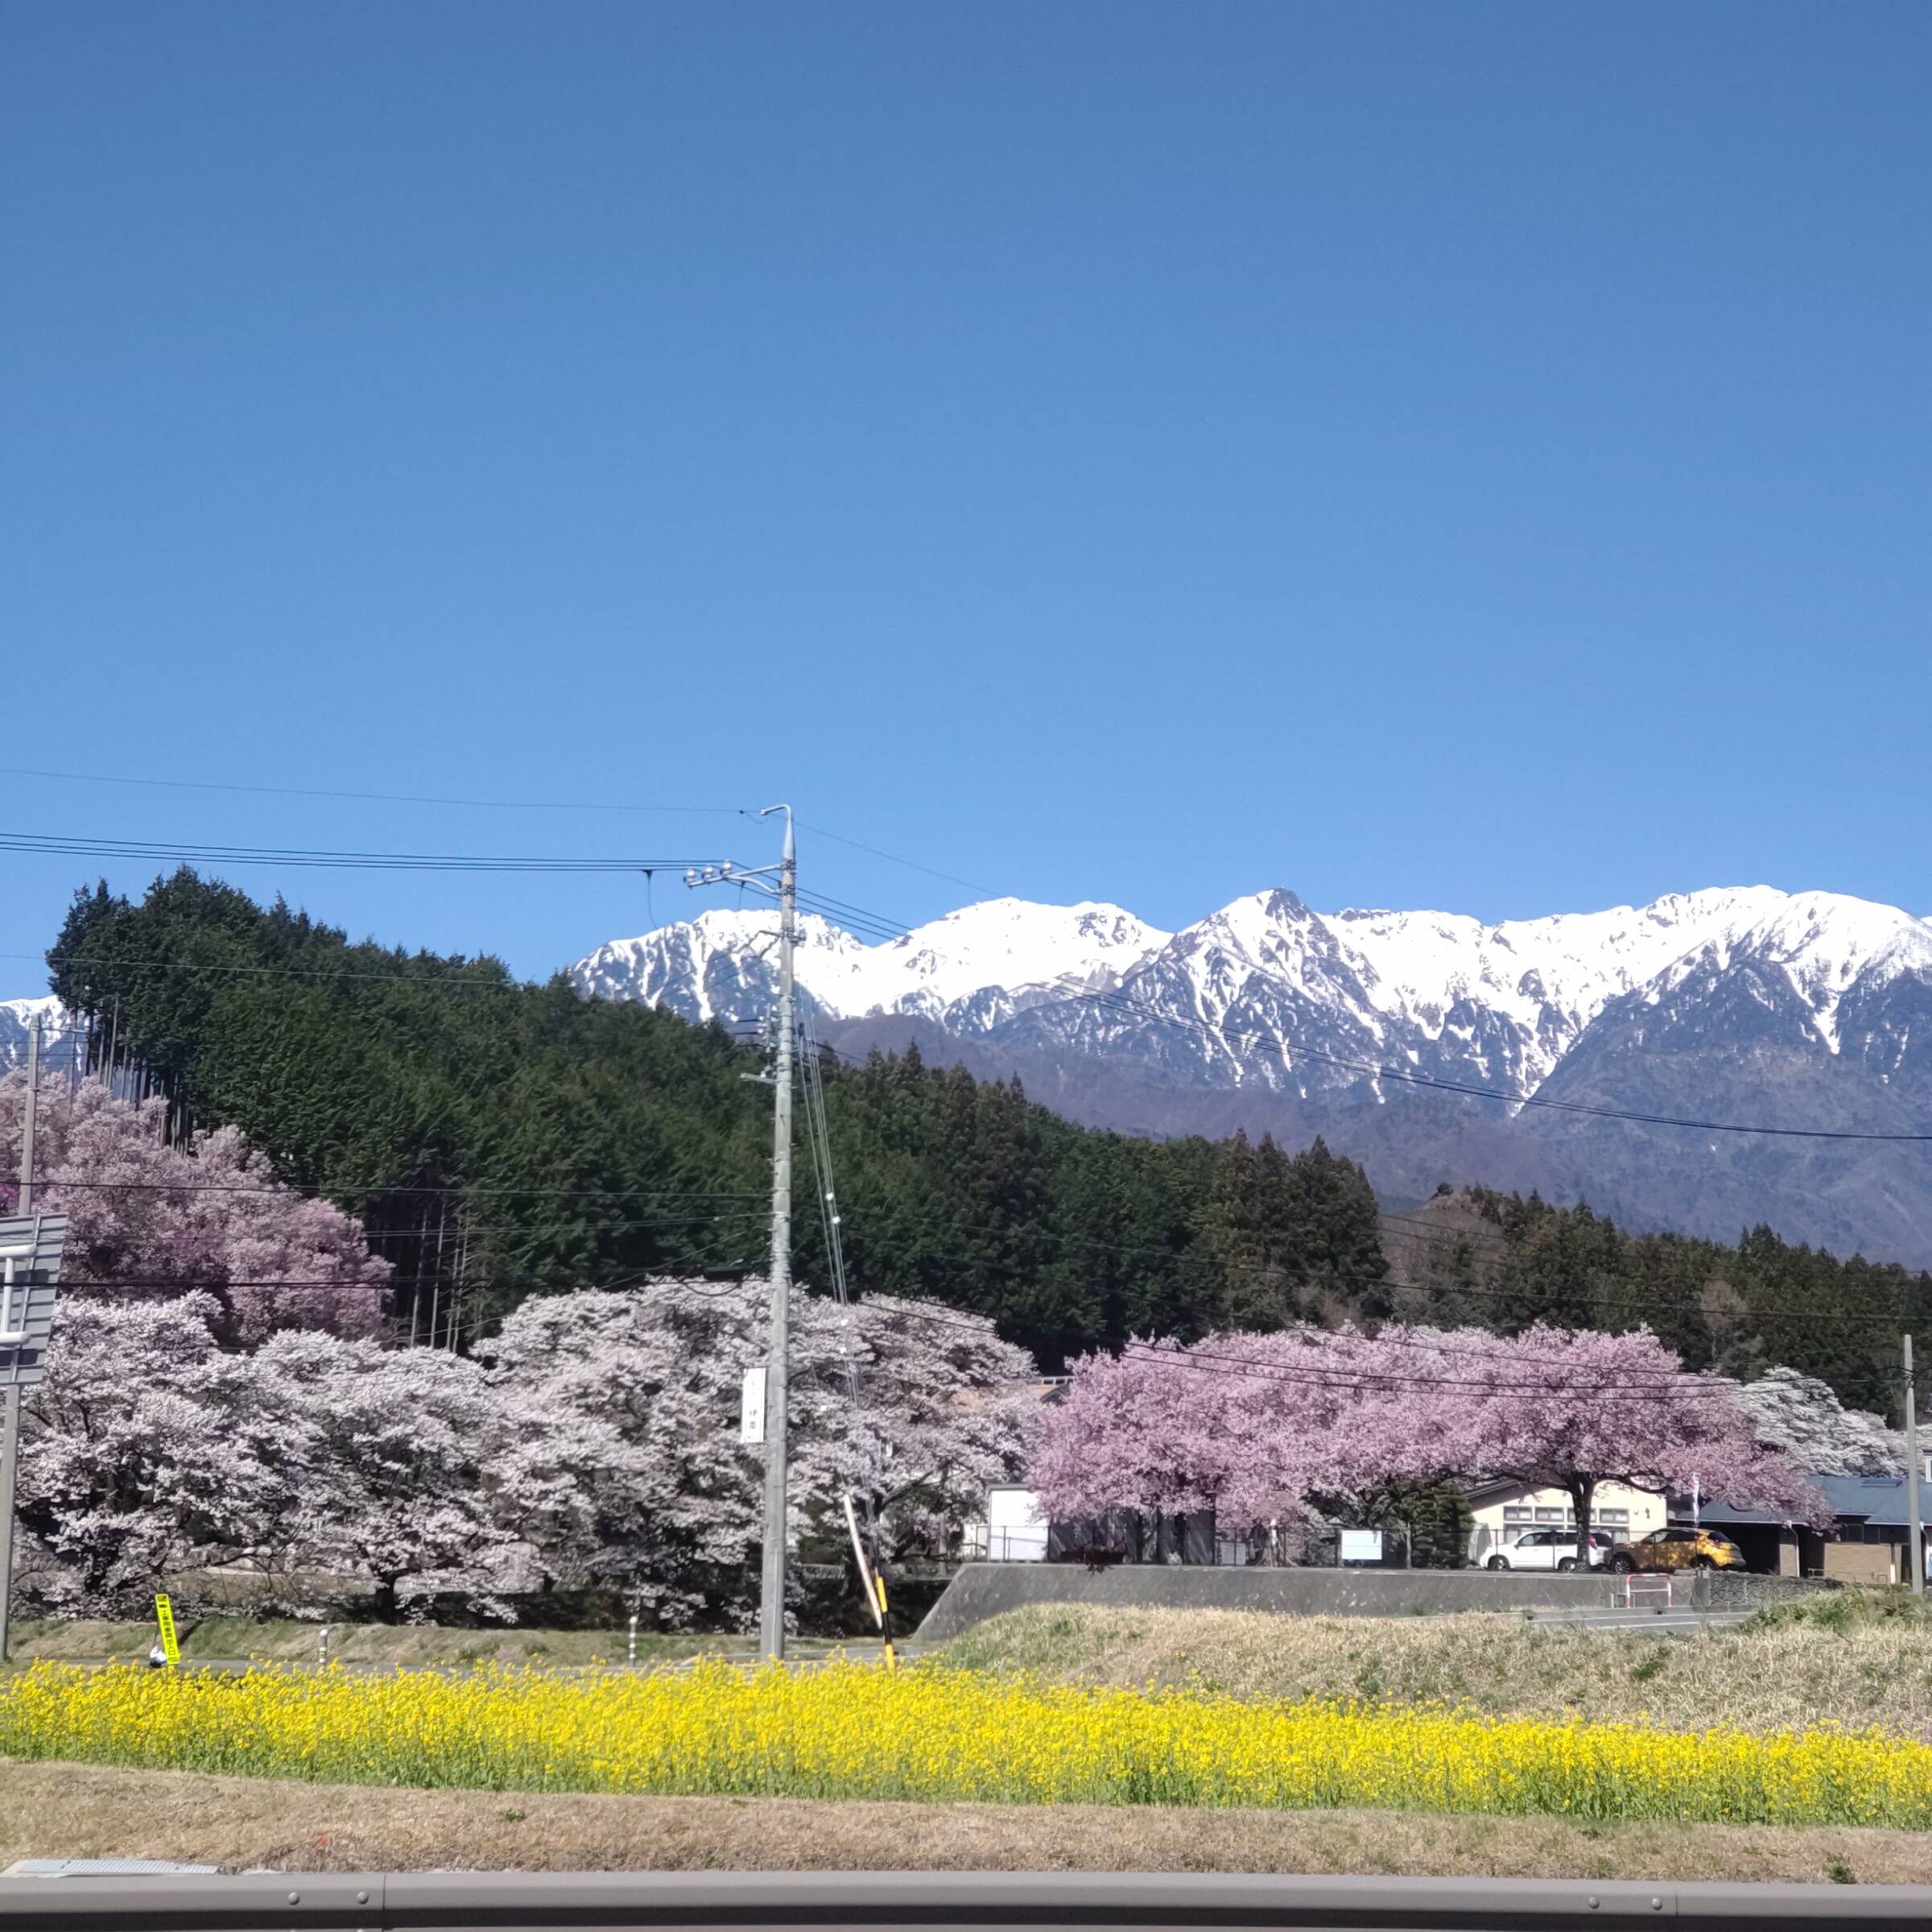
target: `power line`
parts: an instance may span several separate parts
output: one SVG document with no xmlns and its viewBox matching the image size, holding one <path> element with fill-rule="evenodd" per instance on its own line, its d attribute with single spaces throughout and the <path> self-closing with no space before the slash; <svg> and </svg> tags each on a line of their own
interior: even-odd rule
<svg viewBox="0 0 1932 1932">
<path fill-rule="evenodd" d="M 185 780 L 0 766 L 0 774 L 56 781 L 245 795 L 427 805 L 497 810 L 691 815 L 747 815 L 747 808 L 717 806 L 667 805 L 545 800 L 513 800 L 373 792 L 333 789 Z"/>
<path fill-rule="evenodd" d="M 1216 1353 L 1197 1346 L 1161 1350 L 1145 1343 L 1129 1342 L 1122 1348 L 1122 1358 L 1152 1359 L 1178 1365 L 1225 1364 L 1238 1371 L 1309 1387 L 1360 1393 L 1392 1393 L 1406 1389 L 1451 1389 L 1488 1397 L 1514 1394 L 1542 1396 L 1570 1402 L 1675 1402 L 1710 1399 L 1728 1393 L 1717 1387 L 1666 1389 L 1662 1381 L 1621 1386 L 1593 1379 L 1570 1384 L 1554 1378 L 1515 1383 L 1417 1375 L 1393 1375 L 1355 1368 L 1331 1372 L 1312 1365 L 1307 1372 L 1284 1364 L 1256 1363 L 1249 1358 Z"/>
<path fill-rule="evenodd" d="M 811 832 L 816 837 L 825 838 L 924 874 L 967 887 L 970 890 L 1000 897 L 996 889 L 829 831 L 821 826 L 810 825 L 799 820 L 799 829 Z"/>
<path fill-rule="evenodd" d="M 1266 1040 L 1289 1065 L 1294 1055 L 1422 1089 L 1493 1100 L 1511 1106 L 1534 1107 L 1565 1113 L 1682 1129 L 1750 1136 L 1894 1144 L 1932 1144 L 1932 1132 L 1899 1133 L 1790 1127 L 1751 1123 L 1723 1122 L 1651 1113 L 1509 1092 L 1334 1055 L 1297 1043 L 1292 1045 L 1260 1029 L 1242 1032 L 1179 1015 L 1164 1014 L 1112 993 L 1068 993 L 1067 1001 L 1092 1005 L 1148 1022 L 1204 1034 L 1224 1042 L 1232 1039 Z"/>
<path fill-rule="evenodd" d="M 464 1184 L 401 1185 L 377 1181 L 332 1183 L 332 1191 L 346 1195 L 534 1198 L 630 1200 L 757 1200 L 758 1195 L 738 1191 L 655 1189 L 573 1189 L 540 1186 L 471 1187 Z M 169 1181 L 152 1183 L 86 1181 L 39 1176 L 36 1186 L 98 1191 L 164 1193 L 186 1192 L 304 1197 L 293 1184 L 261 1185 Z M 0 1185 L 18 1184 L 19 1176 L 0 1175 Z"/>
<path fill-rule="evenodd" d="M 1338 1283 L 1377 1289 L 1393 1294 L 1468 1294 L 1519 1301 L 1534 1298 L 1525 1290 L 1467 1288 L 1458 1283 L 1433 1285 L 1403 1282 L 1389 1276 L 1340 1270 L 1298 1269 L 1264 1263 L 1230 1263 L 1199 1252 L 1132 1246 L 1046 1228 L 1026 1230 L 1027 1238 L 1077 1245 L 1125 1257 L 1146 1258 L 1248 1280 L 1288 1279 L 1297 1287 L 1317 1289 Z M 1686 1314 L 1698 1312 L 1695 1305 L 1660 1299 L 1634 1299 L 1564 1293 L 1552 1298 L 1555 1307 L 1591 1307 L 1624 1309 L 1649 1308 Z M 1826 1313 L 1785 1306 L 1762 1307 L 1748 1302 L 1742 1312 L 1749 1317 L 1762 1314 L 1802 1319 L 1898 1327 L 1903 1316 Z M 1023 1265 L 984 1257 L 943 1257 L 961 1269 L 983 1269 L 1009 1274 L 1024 1272 Z M 960 1220 L 949 1216 L 943 1223 L 946 1230 L 1001 1235 L 1016 1231 L 993 1224 Z M 1898 1269 L 1909 1285 L 1918 1278 L 1897 1264 L 1886 1264 Z"/>
<path fill-rule="evenodd" d="M 186 780 L 0 766 L 0 775 L 62 782 L 250 795 L 411 804 L 499 811 L 657 815 L 754 816 L 755 808 L 718 805 L 650 804 L 616 801 L 493 799 L 431 795 L 417 795 L 198 780 Z M 801 823 L 799 829 L 919 873 L 991 894 L 994 889 L 816 825 Z"/>
<path fill-rule="evenodd" d="M 479 960 L 474 971 L 423 972 L 411 971 L 406 964 L 389 972 L 348 971 L 326 966 L 308 967 L 234 965 L 192 960 L 127 960 L 117 957 L 95 959 L 82 956 L 70 963 L 72 970 L 112 974 L 127 970 L 150 970 L 268 977 L 291 977 L 377 982 L 401 988 L 431 985 L 452 985 L 467 989 L 543 991 L 543 983 L 516 979 L 503 968 L 497 977 L 476 976 L 489 970 Z M 44 960 L 44 954 L 10 952 L 0 957 L 27 960 Z"/>
<path fill-rule="evenodd" d="M 216 865 L 239 864 L 376 870 L 495 873 L 620 873 L 654 869 L 675 869 L 708 862 L 702 859 L 656 857 L 587 859 L 237 847 L 0 832 L 0 850 L 67 857 L 126 858 L 150 863 L 170 861 Z"/>
</svg>

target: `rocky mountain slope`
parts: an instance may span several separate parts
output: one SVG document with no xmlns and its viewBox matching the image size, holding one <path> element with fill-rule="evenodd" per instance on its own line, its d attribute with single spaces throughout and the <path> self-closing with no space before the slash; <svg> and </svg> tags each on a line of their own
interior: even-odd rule
<svg viewBox="0 0 1932 1932">
<path fill-rule="evenodd" d="M 1352 910 L 1322 914 L 1283 889 L 1249 895 L 1171 935 L 1116 906 L 988 901 L 877 944 L 814 915 L 805 919 L 797 974 L 815 1027 L 835 1047 L 908 1044 L 985 1073 L 1018 1072 L 1034 1096 L 1080 1119 L 1142 1133 L 1264 1131 L 1298 1142 L 1319 1132 L 1364 1162 L 1387 1195 L 1425 1194 L 1443 1179 L 1583 1198 L 1624 1220 L 1728 1237 L 1755 1220 L 1847 1252 L 1932 1265 L 1932 1143 L 1702 1133 L 1520 1104 L 1546 1100 L 1695 1120 L 1880 1134 L 1932 1133 L 1932 925 L 1908 911 L 1839 895 L 1755 886 L 1674 895 L 1647 906 L 1491 924 L 1451 913 Z M 772 1001 L 772 910 L 718 911 L 599 948 L 574 970 L 588 992 L 661 1004 L 694 1019 L 755 1024 Z M 1506 1101 L 1430 1089 L 1443 1081 L 1493 1091 Z"/>
<path fill-rule="evenodd" d="M 64 1011 L 51 995 L 0 1001 L 0 1073 L 24 1062 L 27 1056 L 30 1026 L 34 1017 L 40 1017 L 43 1030 L 43 1052 L 52 1059 L 64 1055 L 68 1051 L 69 1023 Z"/>
</svg>

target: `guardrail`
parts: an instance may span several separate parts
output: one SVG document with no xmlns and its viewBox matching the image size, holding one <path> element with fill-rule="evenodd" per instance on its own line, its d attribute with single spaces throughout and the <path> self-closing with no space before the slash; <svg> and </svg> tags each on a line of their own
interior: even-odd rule
<svg viewBox="0 0 1932 1932">
<path fill-rule="evenodd" d="M 299 1932 L 302 1928 L 363 1928 L 363 1932 L 619 1926 L 654 1932 L 782 1932 L 787 1928 L 945 1929 L 998 1927 L 1062 1932 L 1067 1926 L 1200 1932 L 1349 1926 L 1382 1932 L 1529 1932 L 1569 1923 L 1624 1929 L 1674 1918 L 1736 1926 L 1923 1928 L 1932 1921 L 1932 1887 L 1706 1884 L 1152 1875 L 773 1872 L 736 1874 L 467 1873 L 9 1877 L 0 1880 L 0 1924 L 12 1932 L 73 1932 L 106 1925 L 130 1932 Z"/>
</svg>

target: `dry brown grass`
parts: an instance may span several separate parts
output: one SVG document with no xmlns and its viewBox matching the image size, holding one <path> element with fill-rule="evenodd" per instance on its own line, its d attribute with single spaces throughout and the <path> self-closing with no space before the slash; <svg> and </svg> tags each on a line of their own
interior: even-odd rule
<svg viewBox="0 0 1932 1932">
<path fill-rule="evenodd" d="M 0 1761 L 0 1864 L 23 1857 L 147 1856 L 239 1868 L 315 1870 L 503 1869 L 507 1870 L 1092 1870 L 1803 1881 L 1925 1882 L 1932 1879 L 1932 1839 L 1913 1833 L 1876 1830 L 1643 1824 L 1588 1826 L 1558 1820 L 1365 1813 L 1207 1812 L 1146 1807 L 947 1806 L 783 1800 L 573 1796 L 342 1787 L 93 1766 Z"/>
<path fill-rule="evenodd" d="M 420 1666 L 486 1662 L 510 1665 L 533 1663 L 570 1667 L 624 1660 L 628 1633 L 620 1630 L 489 1629 L 337 1623 L 330 1628 L 330 1656 L 353 1665 Z M 321 1624 L 290 1619 L 260 1620 L 237 1616 L 208 1616 L 184 1625 L 181 1650 L 186 1659 L 258 1657 L 312 1663 L 317 1658 Z M 17 1625 L 11 1653 L 17 1663 L 42 1657 L 86 1661 L 144 1658 L 157 1633 L 152 1622 L 44 1620 Z M 755 1647 L 749 1639 L 717 1636 L 682 1637 L 640 1633 L 641 1658 L 684 1657 L 702 1652 L 749 1652 Z"/>
<path fill-rule="evenodd" d="M 1195 1682 L 1240 1696 L 1315 1696 L 1461 1703 L 1496 1714 L 1644 1719 L 1665 1728 L 1695 1730 L 1721 1724 L 1757 1730 L 1794 1729 L 1827 1722 L 1932 1740 L 1932 1621 L 1853 1620 L 1838 1630 L 1806 1620 L 1675 1637 L 1543 1627 L 1490 1612 L 1421 1619 L 1307 1617 L 1218 1611 L 1169 1611 L 1046 1605 L 1013 1612 L 963 1634 L 942 1653 L 949 1662 L 993 1670 L 1025 1670 L 1080 1683 L 1132 1686 Z"/>
</svg>

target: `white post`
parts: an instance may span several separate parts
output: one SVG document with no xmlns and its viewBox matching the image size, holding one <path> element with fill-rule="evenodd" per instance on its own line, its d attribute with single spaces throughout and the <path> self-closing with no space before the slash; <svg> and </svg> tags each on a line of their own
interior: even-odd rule
<svg viewBox="0 0 1932 1932">
<path fill-rule="evenodd" d="M 872 1570 L 865 1550 L 855 1508 L 850 1493 L 843 1496 L 844 1509 L 863 1591 L 875 1624 L 883 1628 Z"/>
<path fill-rule="evenodd" d="M 634 1668 L 637 1662 L 637 1651 L 638 1615 L 634 1611 L 629 1619 L 627 1660 L 629 1666 Z"/>
</svg>

